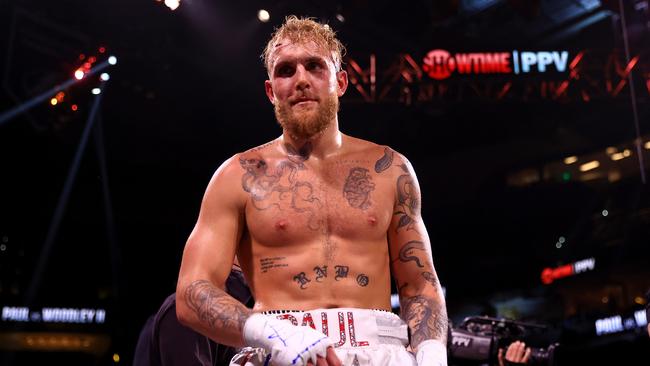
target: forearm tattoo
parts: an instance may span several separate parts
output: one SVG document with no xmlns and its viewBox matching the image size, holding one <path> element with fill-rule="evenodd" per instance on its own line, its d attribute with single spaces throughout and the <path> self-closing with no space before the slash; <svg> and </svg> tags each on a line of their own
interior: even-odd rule
<svg viewBox="0 0 650 366">
<path fill-rule="evenodd" d="M 375 162 L 375 171 L 376 173 L 380 173 L 384 171 L 390 167 L 392 165 L 394 154 L 393 150 L 387 147 L 384 150 L 384 156 Z"/>
<path fill-rule="evenodd" d="M 427 271 L 423 272 L 422 273 L 423 278 L 433 286 L 434 286 L 436 289 L 439 284 L 439 282 L 436 276 L 431 272 L 425 272 Z"/>
<path fill-rule="evenodd" d="M 375 189 L 375 185 L 372 181 L 372 177 L 367 169 L 359 167 L 353 167 L 350 171 L 343 188 L 343 195 L 346 199 L 351 207 L 363 210 L 368 209 L 371 205 L 370 193 Z"/>
<path fill-rule="evenodd" d="M 416 349 L 419 344 L 426 340 L 433 339 L 441 341 L 443 344 L 447 344 L 447 325 L 448 327 L 447 315 L 444 303 L 422 295 L 418 295 L 411 297 L 402 299 L 402 308 L 401 317 L 407 324 L 411 333 L 411 339 L 410 343 L 412 348 Z"/>
<path fill-rule="evenodd" d="M 220 330 L 222 329 L 235 328 L 241 331 L 248 316 L 248 312 L 244 306 L 225 292 L 204 279 L 192 282 L 185 290 L 184 297 L 190 309 L 197 315 L 198 319 L 210 328 Z"/>
<path fill-rule="evenodd" d="M 397 231 L 404 226 L 408 230 L 412 230 L 420 214 L 420 194 L 415 183 L 413 178 L 405 165 L 399 165 L 407 174 L 400 175 L 397 180 L 397 210 L 393 214 L 398 216 L 399 220 L 396 230 Z"/>
</svg>

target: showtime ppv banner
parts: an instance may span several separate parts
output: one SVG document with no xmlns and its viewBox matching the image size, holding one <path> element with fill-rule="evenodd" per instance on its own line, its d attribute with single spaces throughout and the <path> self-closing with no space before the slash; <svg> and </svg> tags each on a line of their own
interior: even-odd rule
<svg viewBox="0 0 650 366">
<path fill-rule="evenodd" d="M 430 78 L 437 80 L 445 80 L 454 74 L 467 75 L 496 74 L 510 74 L 514 75 L 535 73 L 542 74 L 551 72 L 558 73 L 566 73 L 570 55 L 568 51 L 520 51 L 514 50 L 510 52 L 492 52 L 452 53 L 441 49 L 436 49 L 428 52 L 423 60 L 422 69 Z"/>
</svg>

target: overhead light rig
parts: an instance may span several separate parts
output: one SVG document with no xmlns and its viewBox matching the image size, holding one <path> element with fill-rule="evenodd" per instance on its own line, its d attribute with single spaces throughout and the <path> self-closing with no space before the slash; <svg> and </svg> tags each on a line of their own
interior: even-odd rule
<svg viewBox="0 0 650 366">
<path fill-rule="evenodd" d="M 421 59 L 408 53 L 397 54 L 391 59 L 380 63 L 375 54 L 370 54 L 367 59 L 347 57 L 346 68 L 353 91 L 345 102 L 368 103 L 396 103 L 410 105 L 445 102 L 457 102 L 466 100 L 497 101 L 505 100 L 518 101 L 549 100 L 563 103 L 574 102 L 588 103 L 594 100 L 618 97 L 629 92 L 629 74 L 634 71 L 641 77 L 646 95 L 650 95 L 650 57 L 646 54 L 638 54 L 631 57 L 629 62 L 624 61 L 626 56 L 616 50 L 605 54 L 597 51 L 585 50 L 577 52 L 524 52 L 518 51 L 491 53 L 451 54 L 445 50 L 434 50 Z M 428 59 L 430 53 L 436 51 L 436 59 Z"/>
</svg>

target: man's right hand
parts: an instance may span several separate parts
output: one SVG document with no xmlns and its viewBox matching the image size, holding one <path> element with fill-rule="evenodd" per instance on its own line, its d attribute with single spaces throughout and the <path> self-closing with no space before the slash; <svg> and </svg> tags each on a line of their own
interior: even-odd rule
<svg viewBox="0 0 650 366">
<path fill-rule="evenodd" d="M 272 364 L 280 366 L 290 365 L 303 366 L 310 364 L 314 365 L 341 366 L 340 362 L 334 353 L 332 346 L 333 342 L 326 336 L 320 332 L 306 326 L 295 326 L 288 322 L 259 314 L 253 314 L 246 321 L 243 328 L 244 340 L 248 346 L 264 348 L 271 356 Z"/>
</svg>

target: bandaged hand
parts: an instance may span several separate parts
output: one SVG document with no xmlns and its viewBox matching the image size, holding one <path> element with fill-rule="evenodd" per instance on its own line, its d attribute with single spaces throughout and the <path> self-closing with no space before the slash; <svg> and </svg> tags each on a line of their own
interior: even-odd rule
<svg viewBox="0 0 650 366">
<path fill-rule="evenodd" d="M 447 351 L 446 347 L 442 342 L 435 340 L 428 340 L 421 343 L 417 346 L 416 359 L 418 366 L 447 366 Z"/>
<path fill-rule="evenodd" d="M 243 329 L 243 336 L 247 345 L 265 349 L 271 356 L 271 362 L 275 365 L 283 366 L 288 365 L 305 366 L 309 361 L 316 366 L 318 356 L 325 358 L 327 354 L 327 348 L 333 345 L 333 342 L 322 333 L 307 326 L 295 326 L 288 322 L 259 314 L 254 314 L 246 320 Z"/>
</svg>

